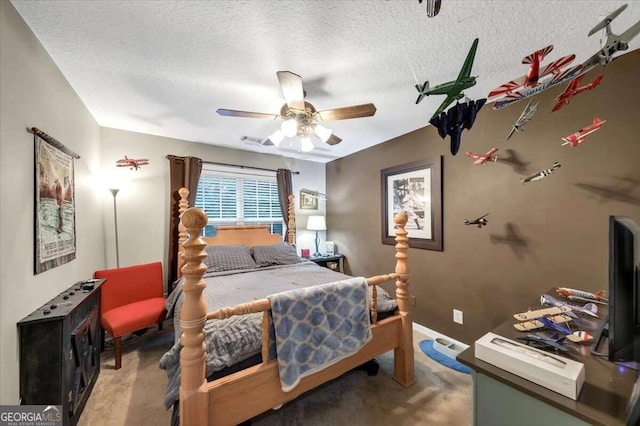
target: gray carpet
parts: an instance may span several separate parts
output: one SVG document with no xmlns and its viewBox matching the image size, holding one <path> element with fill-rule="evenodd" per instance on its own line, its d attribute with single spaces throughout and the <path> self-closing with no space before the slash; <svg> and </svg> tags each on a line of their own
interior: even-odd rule
<svg viewBox="0 0 640 426">
<path fill-rule="evenodd" d="M 426 337 L 414 331 L 416 383 L 409 388 L 404 388 L 392 379 L 393 365 L 393 352 L 377 357 L 381 369 L 376 377 L 368 377 L 364 371 L 355 371 L 310 392 L 276 410 L 270 411 L 253 420 L 254 426 L 289 425 L 430 425 L 441 425 L 454 426 L 471 424 L 471 377 L 449 369 L 433 361 L 420 351 L 417 344 Z M 171 412 L 164 409 L 162 402 L 167 379 L 165 371 L 158 368 L 159 358 L 173 343 L 173 329 L 167 320 L 164 331 L 151 330 L 139 337 L 133 337 L 123 345 L 122 369 L 114 370 L 113 350 L 107 349 L 101 354 L 101 372 L 93 391 L 79 421 L 79 426 L 120 425 L 144 426 L 149 425 L 170 425 Z"/>
</svg>

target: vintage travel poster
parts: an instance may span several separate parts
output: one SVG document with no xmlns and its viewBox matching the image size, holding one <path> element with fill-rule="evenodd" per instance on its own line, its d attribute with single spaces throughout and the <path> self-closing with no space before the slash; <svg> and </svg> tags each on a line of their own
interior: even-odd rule
<svg viewBox="0 0 640 426">
<path fill-rule="evenodd" d="M 35 274 L 40 273 L 75 259 L 76 253 L 74 176 L 74 165 L 72 156 L 44 140 L 39 135 L 35 135 L 36 172 L 35 183 Z"/>
</svg>

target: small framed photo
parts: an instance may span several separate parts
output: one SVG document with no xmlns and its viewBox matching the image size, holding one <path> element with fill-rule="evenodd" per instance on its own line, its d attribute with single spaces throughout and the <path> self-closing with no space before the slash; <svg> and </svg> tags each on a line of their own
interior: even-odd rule
<svg viewBox="0 0 640 426">
<path fill-rule="evenodd" d="M 306 191 L 300 190 L 300 209 L 311 210 L 318 210 L 318 192 L 305 190 Z"/>
<path fill-rule="evenodd" d="M 325 251 L 327 255 L 334 255 L 335 253 L 335 246 L 334 242 L 330 241 L 326 241 Z"/>
</svg>

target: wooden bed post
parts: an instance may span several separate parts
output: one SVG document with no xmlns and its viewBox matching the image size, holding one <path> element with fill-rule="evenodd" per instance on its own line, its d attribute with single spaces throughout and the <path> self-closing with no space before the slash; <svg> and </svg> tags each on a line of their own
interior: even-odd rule
<svg viewBox="0 0 640 426">
<path fill-rule="evenodd" d="M 412 321 L 410 310 L 408 282 L 408 272 L 407 257 L 408 243 L 407 232 L 405 228 L 408 216 L 403 212 L 394 215 L 394 221 L 396 225 L 396 243 L 395 247 L 396 251 L 396 263 L 395 272 L 398 276 L 396 282 L 396 297 L 401 318 L 401 325 L 402 329 L 400 337 L 400 346 L 394 350 L 394 379 L 407 388 L 415 382 L 414 361 Z"/>
<path fill-rule="evenodd" d="M 181 221 L 188 234 L 188 238 L 184 245 L 185 252 L 181 255 L 185 263 L 181 271 L 186 278 L 182 288 L 184 295 L 184 301 L 181 312 L 180 325 L 183 333 L 180 340 L 183 346 L 180 355 L 181 375 L 180 398 L 180 425 L 199 426 L 209 425 L 209 400 L 206 387 L 205 365 L 206 349 L 204 342 L 203 327 L 206 321 L 207 309 L 202 294 L 206 285 L 202 277 L 206 270 L 206 266 L 201 262 L 207 255 L 203 250 L 207 243 L 200 236 L 202 230 L 209 220 L 202 210 L 195 208 L 189 208 L 182 215 Z"/>
<path fill-rule="evenodd" d="M 295 209 L 294 198 L 295 198 L 293 194 L 288 194 L 288 207 L 287 212 L 288 210 L 287 227 L 288 230 L 287 235 L 287 243 L 294 245 L 295 243 L 296 224 L 295 219 Z"/>
<path fill-rule="evenodd" d="M 180 219 L 178 226 L 178 245 L 177 268 L 177 278 L 182 277 L 181 269 L 184 263 L 181 253 L 183 252 L 183 245 L 187 238 L 187 234 L 186 229 L 181 220 Z M 179 213 L 178 217 L 181 218 L 184 213 L 188 208 L 188 199 L 189 191 L 187 188 L 181 187 L 178 191 L 180 198 L 178 212 Z"/>
</svg>

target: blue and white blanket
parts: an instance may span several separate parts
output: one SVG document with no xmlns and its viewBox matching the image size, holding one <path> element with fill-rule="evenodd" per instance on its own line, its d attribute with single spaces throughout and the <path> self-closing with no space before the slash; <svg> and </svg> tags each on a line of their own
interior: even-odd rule
<svg viewBox="0 0 640 426">
<path fill-rule="evenodd" d="M 322 370 L 356 352 L 371 339 L 368 288 L 365 278 L 359 277 L 336 282 L 279 293 L 267 296 L 271 303 L 271 310 L 275 334 L 277 357 L 281 386 L 284 393 L 293 390 L 302 378 Z"/>
</svg>

